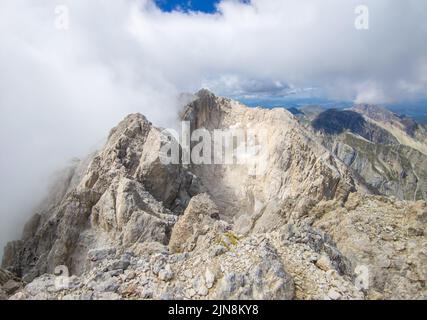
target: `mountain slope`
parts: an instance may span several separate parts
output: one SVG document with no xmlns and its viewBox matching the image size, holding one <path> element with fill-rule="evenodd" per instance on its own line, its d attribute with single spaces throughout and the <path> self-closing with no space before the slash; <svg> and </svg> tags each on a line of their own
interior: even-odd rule
<svg viewBox="0 0 427 320">
<path fill-rule="evenodd" d="M 396 197 L 400 199 L 411 200 L 427 199 L 427 139 L 424 126 L 404 117 L 399 117 L 393 113 L 383 108 L 371 105 L 358 105 L 348 110 L 316 110 L 315 116 L 309 109 L 307 115 L 299 116 L 300 123 L 306 126 L 307 130 L 314 129 L 320 142 L 346 164 L 355 176 L 360 177 L 371 189 L 375 193 Z"/>
</svg>

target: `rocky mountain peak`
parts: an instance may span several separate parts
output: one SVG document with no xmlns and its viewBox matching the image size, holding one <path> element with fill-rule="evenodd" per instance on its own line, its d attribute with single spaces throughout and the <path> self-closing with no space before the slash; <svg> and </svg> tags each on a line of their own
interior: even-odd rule
<svg viewBox="0 0 427 320">
<path fill-rule="evenodd" d="M 195 99 L 187 105 L 186 105 L 181 113 L 181 120 L 190 122 L 193 129 L 204 127 L 211 129 L 218 126 L 220 121 L 221 114 L 224 110 L 224 98 L 220 98 L 214 95 L 213 93 L 206 89 L 202 89 L 195 94 Z"/>
<path fill-rule="evenodd" d="M 194 94 L 200 99 L 214 99 L 216 97 L 215 94 L 208 89 L 204 88 L 203 88 Z"/>
<path fill-rule="evenodd" d="M 249 108 L 235 101 L 217 96 L 206 90 L 200 90 L 181 114 L 183 120 L 190 121 L 192 128 L 204 128 L 209 132 L 228 129 L 252 130 L 260 134 L 258 140 L 263 155 L 262 172 L 253 173 L 253 164 L 241 163 L 185 164 L 165 164 L 158 158 L 164 137 L 162 131 L 140 114 L 129 115 L 112 130 L 104 147 L 94 155 L 76 165 L 67 181 L 67 187 L 53 197 L 55 201 L 43 207 L 26 225 L 24 238 L 7 244 L 0 274 L 6 281 L 13 275 L 19 284 L 6 292 L 13 299 L 120 299 L 124 298 L 157 299 L 232 299 L 326 299 L 424 297 L 425 289 L 426 225 L 427 207 L 424 201 L 413 202 L 373 195 L 373 189 L 340 153 L 329 149 L 314 132 L 301 125 L 296 117 L 282 108 L 271 109 Z M 65 269 L 70 276 L 66 286 L 58 287 L 54 272 Z M 361 270 L 367 273 L 361 282 L 355 281 Z"/>
</svg>

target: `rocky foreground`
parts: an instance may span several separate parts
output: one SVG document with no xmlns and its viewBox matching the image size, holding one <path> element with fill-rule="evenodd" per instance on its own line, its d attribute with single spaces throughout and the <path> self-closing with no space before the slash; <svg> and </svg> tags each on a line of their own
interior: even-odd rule
<svg viewBox="0 0 427 320">
<path fill-rule="evenodd" d="M 140 114 L 128 115 L 110 134 L 104 149 L 64 172 L 39 210 L 25 226 L 22 239 L 7 244 L 0 272 L 0 299 L 265 299 L 426 299 L 427 253 L 427 206 L 424 200 L 423 180 L 403 190 L 395 180 L 378 188 L 363 176 L 367 171 L 347 162 L 342 152 L 334 152 L 329 140 L 334 134 L 321 135 L 306 127 L 298 117 L 281 108 L 270 110 L 246 107 L 234 101 L 216 96 L 202 89 L 183 110 L 181 118 L 190 122 L 193 129 L 249 128 L 256 131 L 267 131 L 265 173 L 254 176 L 246 165 L 164 165 L 158 158 L 163 133 Z M 413 154 L 421 154 L 423 141 L 418 139 L 417 149 L 404 144 Z M 401 136 L 392 142 L 403 146 Z M 343 149 L 342 132 L 338 132 L 340 143 Z M 359 139 L 365 141 L 364 137 L 352 132 Z M 389 176 L 381 173 L 380 181 Z"/>
</svg>

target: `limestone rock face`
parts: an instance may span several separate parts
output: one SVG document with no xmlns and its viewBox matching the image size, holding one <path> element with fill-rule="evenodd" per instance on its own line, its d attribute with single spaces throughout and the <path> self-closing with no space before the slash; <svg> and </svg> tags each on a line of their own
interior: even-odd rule
<svg viewBox="0 0 427 320">
<path fill-rule="evenodd" d="M 155 199 L 150 193 L 146 191 L 140 182 L 126 178 L 120 178 L 120 180 L 115 180 L 93 208 L 91 218 L 91 223 L 94 228 L 99 228 L 107 233 L 114 234 L 118 237 L 122 236 L 123 244 L 128 245 L 135 243 L 137 241 L 152 240 L 167 243 L 168 238 L 167 235 L 175 222 L 176 216 Z"/>
<path fill-rule="evenodd" d="M 181 252 L 192 249 L 196 245 L 199 235 L 198 233 L 204 231 L 202 229 L 209 230 L 210 226 L 214 224 L 214 219 L 219 219 L 219 211 L 215 204 L 207 194 L 203 193 L 192 198 L 185 211 L 173 228 L 169 243 L 169 247 L 172 252 Z"/>
<path fill-rule="evenodd" d="M 53 272 L 56 266 L 67 265 L 74 274 L 84 272 L 86 255 L 89 250 L 101 246 L 110 245 L 125 247 L 139 241 L 145 240 L 167 242 L 171 227 L 176 221 L 176 214 L 171 212 L 172 205 L 185 191 L 176 186 L 178 177 L 184 174 L 182 168 L 173 165 L 162 169 L 158 164 L 144 156 L 144 149 L 154 154 L 160 150 L 160 139 L 152 138 L 162 133 L 141 115 L 133 114 L 124 119 L 110 134 L 104 149 L 92 157 L 83 174 L 74 172 L 78 176 L 69 178 L 68 181 L 81 180 L 74 183 L 58 202 L 57 195 L 52 203 L 34 216 L 26 226 L 22 240 L 9 244 L 6 248 L 3 260 L 3 265 L 28 282 L 46 272 Z M 164 198 L 155 192 L 149 193 L 151 185 L 145 185 L 138 172 L 141 167 L 150 168 L 151 166 L 172 173 L 158 183 L 164 188 L 172 191 Z"/>
<path fill-rule="evenodd" d="M 76 164 L 59 175 L 48 197 L 25 226 L 21 240 L 9 242 L 5 249 L 0 276 L 1 283 L 0 298 L 19 299 L 277 299 L 424 299 L 427 295 L 425 284 L 427 207 L 424 201 L 415 202 L 399 200 L 385 195 L 397 194 L 403 184 L 384 174 L 376 175 L 354 143 L 329 140 L 303 125 L 300 119 L 284 109 L 249 108 L 233 100 L 218 97 L 206 90 L 201 90 L 191 98 L 181 113 L 182 120 L 189 121 L 192 129 L 204 128 L 213 137 L 217 130 L 237 130 L 255 132 L 261 163 L 165 164 L 160 160 L 161 148 L 168 137 L 140 114 L 129 115 L 112 130 L 103 149 Z M 425 191 L 414 170 L 405 177 L 404 199 L 409 189 L 417 200 Z M 376 158 L 383 163 L 391 158 L 391 154 L 384 152 Z M 375 138 L 384 140 L 387 135 L 384 130 Z M 407 157 L 414 156 L 412 148 Z M 243 141 L 236 140 L 237 148 Z M 394 143 L 399 139 L 389 138 Z"/>
<path fill-rule="evenodd" d="M 6 270 L 2 269 L 0 269 L 0 285 L 2 286 L 10 280 L 12 280 L 14 277 L 14 275 L 10 272 Z"/>
<path fill-rule="evenodd" d="M 362 183 L 357 181 L 349 173 L 345 165 L 318 143 L 302 128 L 297 119 L 285 110 L 280 108 L 269 110 L 258 108 L 249 108 L 229 99 L 215 97 L 212 93 L 204 91 L 198 93 L 199 98 L 187 106 L 183 114 L 183 119 L 191 122 L 192 129 L 205 128 L 212 133 L 216 129 L 250 130 L 259 134 L 260 145 L 262 146 L 262 170 L 253 175 L 251 165 L 193 165 L 191 169 L 212 196 L 219 208 L 221 218 L 234 223 L 235 230 L 242 233 L 264 231 L 274 228 L 292 217 L 305 214 L 308 208 L 321 200 L 337 198 L 344 199 L 350 191 L 355 190 L 357 183 L 363 191 Z"/>
</svg>

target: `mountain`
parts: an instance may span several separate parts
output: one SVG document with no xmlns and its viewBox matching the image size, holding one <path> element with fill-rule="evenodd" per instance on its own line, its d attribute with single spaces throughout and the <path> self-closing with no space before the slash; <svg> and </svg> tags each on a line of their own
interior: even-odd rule
<svg viewBox="0 0 427 320">
<path fill-rule="evenodd" d="M 358 176 L 369 186 L 372 192 L 389 196 L 394 196 L 402 200 L 427 200 L 427 142 L 426 127 L 405 116 L 399 116 L 388 110 L 379 106 L 371 105 L 357 105 L 349 109 L 325 109 L 309 107 L 300 109 L 304 115 L 298 115 L 300 123 L 317 136 L 318 141 L 332 152 L 349 167 L 353 175 Z"/>
<path fill-rule="evenodd" d="M 361 134 L 390 142 L 390 147 L 399 148 L 397 140 L 378 129 L 381 134 L 374 134 L 364 115 L 355 111 L 344 113 L 343 127 L 332 133 L 330 117 L 322 118 L 314 128 L 301 121 L 304 115 L 295 115 L 282 108 L 271 109 L 249 108 L 235 101 L 217 96 L 205 89 L 190 97 L 180 114 L 193 131 L 212 136 L 219 132 L 243 132 L 249 140 L 262 147 L 257 154 L 260 161 L 202 164 L 162 161 L 164 145 L 175 139 L 139 114 L 131 114 L 113 128 L 103 149 L 65 171 L 48 198 L 25 226 L 21 240 L 10 242 L 5 249 L 2 266 L 5 277 L 0 292 L 12 299 L 338 299 L 421 299 L 426 297 L 426 241 L 427 206 L 424 200 L 410 201 L 388 196 L 364 177 L 347 158 L 330 146 L 334 139 L 343 145 L 340 139 L 349 134 L 359 141 L 368 141 Z M 232 138 L 232 149 L 243 147 L 245 139 L 238 136 Z M 412 160 L 422 152 L 405 145 L 409 154 L 405 155 Z M 182 143 L 178 150 L 183 160 L 186 150 Z M 354 127 L 351 118 L 364 119 Z M 420 184 L 415 195 L 424 193 Z"/>
</svg>

